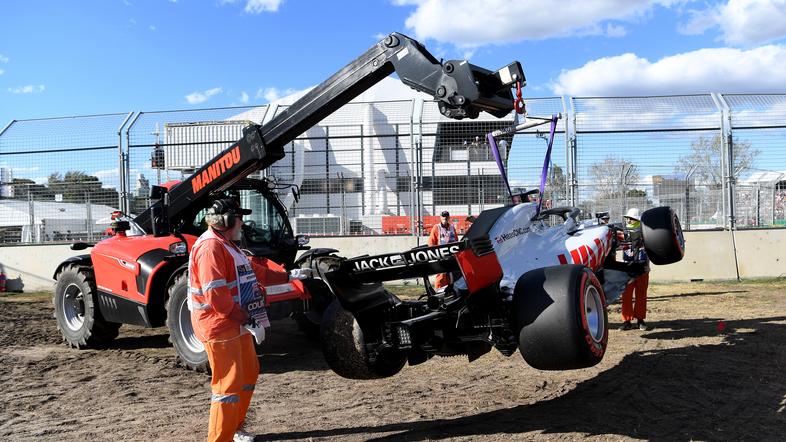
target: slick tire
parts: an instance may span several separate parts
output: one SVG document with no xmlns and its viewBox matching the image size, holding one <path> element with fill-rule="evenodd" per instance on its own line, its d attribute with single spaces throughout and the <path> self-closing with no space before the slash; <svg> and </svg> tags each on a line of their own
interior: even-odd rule
<svg viewBox="0 0 786 442">
<path fill-rule="evenodd" d="M 676 213 L 669 207 L 664 206 L 646 210 L 641 216 L 642 232 L 645 249 L 652 264 L 661 265 L 671 264 L 679 261 L 683 258 L 685 249 L 685 242 L 682 229 Z"/>
<path fill-rule="evenodd" d="M 325 312 L 321 326 L 321 343 L 324 357 L 329 367 L 337 374 L 345 378 L 359 380 L 384 378 L 393 376 L 401 370 L 406 362 L 406 355 L 396 351 L 384 351 L 371 363 L 365 344 L 364 333 L 353 315 L 341 307 L 337 300 L 332 302 Z"/>
<path fill-rule="evenodd" d="M 519 279 L 514 290 L 514 310 L 518 329 L 519 349 L 525 361 L 532 367 L 542 370 L 562 370 L 587 368 L 595 365 L 601 361 L 605 353 L 608 341 L 608 325 L 605 298 L 602 287 L 592 271 L 582 265 L 563 265 L 536 269 L 528 272 Z"/>
<path fill-rule="evenodd" d="M 178 359 L 182 365 L 191 370 L 204 373 L 210 373 L 210 367 L 206 350 L 202 342 L 196 337 L 191 320 L 190 312 L 187 305 L 188 293 L 188 285 L 187 274 L 184 272 L 176 277 L 173 284 L 168 289 L 169 296 L 165 306 L 167 315 L 166 324 L 169 331 L 169 342 L 173 345 Z"/>
<path fill-rule="evenodd" d="M 67 265 L 57 274 L 55 289 L 53 297 L 54 317 L 65 342 L 75 348 L 101 348 L 105 347 L 118 336 L 121 324 L 104 320 L 97 304 L 97 292 L 92 268 L 73 265 Z"/>
</svg>

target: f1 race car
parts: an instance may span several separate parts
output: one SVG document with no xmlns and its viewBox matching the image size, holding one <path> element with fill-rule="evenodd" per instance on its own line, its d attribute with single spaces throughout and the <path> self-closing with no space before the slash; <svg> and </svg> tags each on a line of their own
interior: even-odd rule
<svg viewBox="0 0 786 442">
<path fill-rule="evenodd" d="M 471 362 L 494 348 L 508 357 L 519 350 L 527 364 L 541 370 L 561 370 L 591 367 L 602 360 L 609 340 L 605 297 L 616 298 L 624 285 L 604 284 L 611 274 L 631 271 L 613 259 L 623 238 L 621 226 L 579 222 L 579 209 L 567 207 L 540 211 L 537 203 L 528 202 L 487 210 L 481 213 L 461 241 L 432 247 L 417 247 L 405 252 L 348 259 L 333 257 L 323 263 L 321 275 L 337 297 L 324 313 L 321 329 L 322 350 L 330 368 L 344 378 L 367 379 L 388 377 L 397 374 L 407 362 L 411 365 L 422 363 L 434 356 L 466 355 Z M 684 253 L 684 239 L 678 218 L 669 207 L 657 207 L 644 212 L 641 218 L 643 243 L 653 264 L 668 264 L 681 260 Z M 426 276 L 444 272 L 460 272 L 460 278 L 443 290 L 427 289 L 419 300 L 400 300 L 383 286 L 383 281 Z M 554 216 L 562 216 L 562 222 L 550 228 L 548 220 Z"/>
</svg>

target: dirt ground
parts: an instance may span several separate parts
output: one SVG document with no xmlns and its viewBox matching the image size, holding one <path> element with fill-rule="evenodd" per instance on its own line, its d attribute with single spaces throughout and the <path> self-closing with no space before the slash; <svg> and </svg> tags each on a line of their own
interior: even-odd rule
<svg viewBox="0 0 786 442">
<path fill-rule="evenodd" d="M 292 320 L 274 322 L 262 359 L 263 369 L 247 421 L 250 430 L 260 435 L 257 440 L 413 440 L 444 439 L 469 440 L 570 440 L 582 438 L 601 440 L 782 440 L 786 431 L 786 280 L 746 283 L 699 283 L 653 286 L 647 312 L 653 331 L 619 331 L 619 305 L 611 305 L 609 350 L 601 364 L 591 369 L 563 372 L 541 372 L 527 366 L 518 353 L 507 359 L 495 351 L 470 364 L 463 357 L 438 358 L 404 370 L 393 378 L 376 381 L 347 381 L 329 371 L 317 346 L 298 333 Z M 207 430 L 210 378 L 177 367 L 165 330 L 124 326 L 112 349 L 78 351 L 65 346 L 57 332 L 48 295 L 7 294 L 0 297 L 0 440 L 90 441 L 97 440 L 184 441 L 203 440 Z"/>
</svg>

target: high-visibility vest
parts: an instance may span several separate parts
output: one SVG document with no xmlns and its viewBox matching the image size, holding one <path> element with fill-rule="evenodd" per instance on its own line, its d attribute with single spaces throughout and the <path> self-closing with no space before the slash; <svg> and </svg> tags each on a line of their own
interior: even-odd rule
<svg viewBox="0 0 786 442">
<path fill-rule="evenodd" d="M 448 225 L 448 228 L 446 228 L 440 223 L 438 223 L 437 226 L 439 230 L 439 241 L 438 245 L 443 245 L 452 242 L 458 241 L 458 238 L 454 226 L 451 224 Z"/>
<path fill-rule="evenodd" d="M 258 282 L 249 260 L 236 246 L 217 234 L 210 228 L 197 239 L 192 249 L 188 267 L 189 273 L 189 284 L 188 307 L 192 314 L 192 323 L 199 339 L 204 341 L 209 339 L 225 328 L 238 326 L 237 322 L 219 313 L 208 303 L 207 291 L 227 287 L 234 303 L 241 308 L 248 305 L 253 299 L 262 299 Z M 201 248 L 206 241 L 219 241 L 232 259 L 232 267 L 235 272 L 230 272 L 223 278 L 215 279 L 211 281 L 199 281 L 196 257 L 200 252 Z M 269 328 L 270 324 L 263 307 L 261 313 L 257 311 L 254 315 L 262 326 Z M 213 259 L 226 259 L 226 255 L 208 255 Z M 240 326 L 240 333 L 247 333 L 244 327 Z"/>
</svg>

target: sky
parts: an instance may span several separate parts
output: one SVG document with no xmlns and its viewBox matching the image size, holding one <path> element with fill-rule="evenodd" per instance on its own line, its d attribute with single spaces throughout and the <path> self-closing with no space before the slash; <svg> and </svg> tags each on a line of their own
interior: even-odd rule
<svg viewBox="0 0 786 442">
<path fill-rule="evenodd" d="M 171 109 L 265 103 L 280 96 L 315 85 L 391 31 L 399 31 L 421 40 L 434 55 L 447 59 L 469 58 L 473 63 L 490 68 L 500 67 L 515 59 L 522 62 L 528 79 L 527 96 L 575 95 L 593 96 L 723 92 L 784 92 L 786 84 L 786 0 L 734 0 L 716 1 L 662 0 L 583 0 L 557 7 L 555 2 L 520 0 L 373 0 L 355 1 L 263 0 L 96 0 L 69 1 L 13 0 L 5 2 L 0 20 L 0 125 L 19 119 L 151 109 Z"/>
<path fill-rule="evenodd" d="M 564 2 L 521 0 L 335 0 L 331 1 L 289 0 L 11 0 L 4 2 L 0 22 L 0 130 L 11 120 L 78 115 L 262 104 L 318 84 L 390 32 L 398 31 L 420 40 L 438 59 L 468 59 L 474 64 L 494 69 L 516 60 L 522 62 L 528 81 L 524 96 L 626 96 L 717 92 L 730 93 L 786 93 L 786 0 L 588 0 Z M 108 171 L 114 166 L 113 153 L 107 152 Z"/>
</svg>

